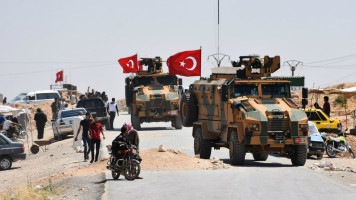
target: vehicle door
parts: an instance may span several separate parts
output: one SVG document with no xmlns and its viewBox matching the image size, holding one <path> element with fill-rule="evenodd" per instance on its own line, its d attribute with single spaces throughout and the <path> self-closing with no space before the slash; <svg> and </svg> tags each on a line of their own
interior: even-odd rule
<svg viewBox="0 0 356 200">
<path fill-rule="evenodd" d="M 320 128 L 325 129 L 330 129 L 331 127 L 331 123 L 328 117 L 323 113 L 319 111 L 317 111 L 317 113 L 319 116 L 321 120 L 320 124 Z M 337 128 L 336 126 L 335 128 Z"/>
<path fill-rule="evenodd" d="M 10 153 L 9 150 L 9 144 L 7 140 L 4 140 L 6 139 L 2 137 L 4 136 L 0 136 L 0 156 L 6 154 Z"/>
</svg>

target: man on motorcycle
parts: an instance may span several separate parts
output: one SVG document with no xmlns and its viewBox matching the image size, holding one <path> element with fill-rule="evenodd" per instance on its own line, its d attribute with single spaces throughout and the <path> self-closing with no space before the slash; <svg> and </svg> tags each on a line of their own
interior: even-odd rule
<svg viewBox="0 0 356 200">
<path fill-rule="evenodd" d="M 9 136 L 11 139 L 14 134 L 18 134 L 19 132 L 18 127 L 17 129 L 17 125 L 20 125 L 18 124 L 13 122 L 12 120 L 12 116 L 8 116 L 7 115 L 6 120 L 4 123 L 3 128 L 6 132 L 8 136 L 8 138 Z"/>
<path fill-rule="evenodd" d="M 113 169 L 116 162 L 121 156 L 122 151 L 125 149 L 125 146 L 130 145 L 131 145 L 131 143 L 128 137 L 128 131 L 126 126 L 122 126 L 121 129 L 121 134 L 115 138 L 112 142 L 112 154 L 113 154 L 115 158 L 113 162 L 110 163 L 109 169 Z"/>
</svg>

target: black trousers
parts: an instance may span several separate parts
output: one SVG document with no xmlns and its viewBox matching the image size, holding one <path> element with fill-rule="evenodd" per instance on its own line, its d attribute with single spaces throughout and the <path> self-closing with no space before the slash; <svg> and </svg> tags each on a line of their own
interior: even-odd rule
<svg viewBox="0 0 356 200">
<path fill-rule="evenodd" d="M 91 142 L 90 146 L 91 156 L 91 160 L 94 160 L 94 144 L 95 146 L 96 152 L 95 157 L 95 161 L 99 160 L 98 159 L 100 147 L 101 140 L 96 139 L 92 139 Z"/>
<path fill-rule="evenodd" d="M 115 114 L 117 113 L 113 112 L 111 112 L 109 113 L 110 117 L 110 129 L 114 129 L 113 123 L 114 125 Z"/>
<path fill-rule="evenodd" d="M 42 139 L 44 134 L 44 126 L 37 126 L 38 136 L 37 138 L 40 139 Z"/>
</svg>

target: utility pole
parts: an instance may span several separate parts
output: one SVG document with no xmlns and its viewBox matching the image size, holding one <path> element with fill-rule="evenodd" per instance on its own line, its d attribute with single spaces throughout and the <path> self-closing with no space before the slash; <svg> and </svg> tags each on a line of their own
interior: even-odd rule
<svg viewBox="0 0 356 200">
<path fill-rule="evenodd" d="M 285 64 L 289 65 L 292 73 L 292 77 L 294 77 L 294 73 L 296 69 L 299 65 L 302 66 L 303 64 L 303 62 L 295 60 L 288 60 L 290 61 L 285 61 L 283 65 L 287 65 Z"/>
</svg>

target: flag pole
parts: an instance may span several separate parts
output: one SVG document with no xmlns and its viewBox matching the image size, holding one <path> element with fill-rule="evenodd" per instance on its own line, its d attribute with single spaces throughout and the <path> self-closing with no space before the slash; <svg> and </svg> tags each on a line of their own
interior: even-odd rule
<svg viewBox="0 0 356 200">
<path fill-rule="evenodd" d="M 201 68 L 202 55 L 202 46 L 200 46 L 200 66 Z M 201 72 L 202 70 L 200 68 L 200 80 L 201 78 Z"/>
</svg>

